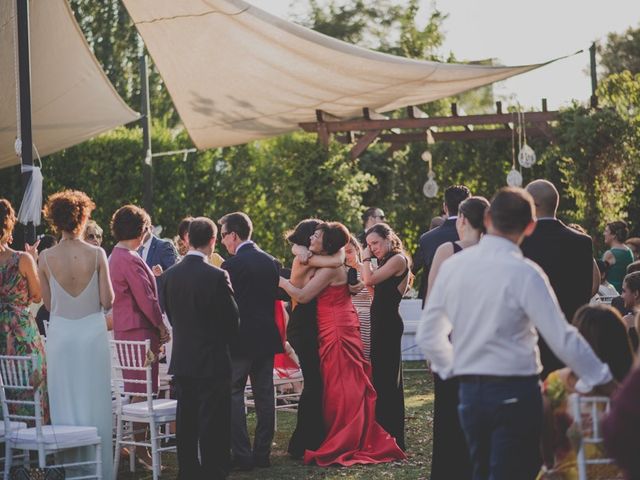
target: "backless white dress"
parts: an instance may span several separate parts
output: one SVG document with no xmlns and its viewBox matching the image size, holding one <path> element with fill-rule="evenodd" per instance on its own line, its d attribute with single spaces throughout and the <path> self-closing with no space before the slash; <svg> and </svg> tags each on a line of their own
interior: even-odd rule
<svg viewBox="0 0 640 480">
<path fill-rule="evenodd" d="M 97 266 L 98 256 L 96 251 L 96 268 L 88 284 L 78 296 L 71 296 L 56 280 L 48 265 L 51 294 L 50 322 L 46 344 L 49 398 L 52 423 L 63 425 L 96 426 L 102 443 L 102 479 L 109 480 L 113 479 L 112 416 L 111 375 L 109 342 L 105 319 L 100 302 Z M 87 461 L 93 458 L 94 453 L 88 447 L 63 453 L 63 463 Z M 82 475 L 91 471 L 82 469 Z M 79 473 L 74 469 L 73 474 Z"/>
</svg>

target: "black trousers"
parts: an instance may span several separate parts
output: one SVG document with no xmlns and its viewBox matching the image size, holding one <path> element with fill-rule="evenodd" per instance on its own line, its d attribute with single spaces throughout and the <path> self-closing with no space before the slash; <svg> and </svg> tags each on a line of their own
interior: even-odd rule
<svg viewBox="0 0 640 480">
<path fill-rule="evenodd" d="M 241 463 L 250 464 L 255 461 L 264 461 L 269 459 L 275 426 L 275 405 L 273 375 L 274 355 L 269 355 L 259 358 L 232 356 L 231 429 L 231 448 L 235 460 Z M 253 448 L 249 438 L 246 421 L 244 393 L 248 377 L 250 378 L 257 418 Z"/>
<path fill-rule="evenodd" d="M 231 377 L 219 378 L 199 378 L 176 376 L 174 380 L 177 399 L 177 453 L 179 470 L 178 478 L 182 480 L 212 480 L 225 479 L 229 473 L 230 451 L 231 411 Z"/>
</svg>

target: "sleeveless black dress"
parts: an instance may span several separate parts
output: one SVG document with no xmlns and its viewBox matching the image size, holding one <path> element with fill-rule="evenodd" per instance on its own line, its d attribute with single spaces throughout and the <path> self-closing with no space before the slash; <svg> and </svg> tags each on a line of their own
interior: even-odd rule
<svg viewBox="0 0 640 480">
<path fill-rule="evenodd" d="M 459 382 L 455 377 L 443 381 L 438 375 L 434 373 L 434 398 L 433 440 L 431 480 L 470 480 L 472 476 L 472 470 L 466 440 L 459 421 L 458 412 L 458 390 Z M 456 242 L 452 242 L 454 255 L 463 249 Z"/>
<path fill-rule="evenodd" d="M 409 272 L 408 267 L 403 274 L 395 277 L 391 277 L 376 285 L 371 310 L 371 350 L 372 382 L 377 393 L 376 412 L 376 420 L 387 432 L 395 438 L 398 446 L 405 451 L 404 426 L 404 413 L 405 415 L 401 353 L 401 339 L 404 328 L 399 312 L 399 306 L 402 295 L 397 289 Z"/>
<path fill-rule="evenodd" d="M 325 438 L 322 403 L 323 392 L 318 341 L 317 308 L 316 299 L 306 304 L 297 304 L 290 317 L 287 327 L 287 339 L 298 356 L 304 382 L 298 406 L 296 427 L 291 437 L 288 448 L 288 453 L 295 458 L 302 458 L 306 450 L 317 450 Z"/>
</svg>

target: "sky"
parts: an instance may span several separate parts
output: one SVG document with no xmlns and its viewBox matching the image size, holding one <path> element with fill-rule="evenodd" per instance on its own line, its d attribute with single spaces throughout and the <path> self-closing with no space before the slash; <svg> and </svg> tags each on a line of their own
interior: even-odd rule
<svg viewBox="0 0 640 480">
<path fill-rule="evenodd" d="M 640 27 L 640 0 L 537 0 L 533 1 L 515 0 L 436 0 L 435 5 L 441 11 L 449 15 L 442 28 L 446 36 L 441 52 L 445 56 L 452 51 L 459 60 L 475 60 L 494 58 L 502 65 L 517 65 L 537 63 L 572 54 L 579 50 L 584 52 L 537 70 L 494 84 L 495 100 L 506 99 L 505 105 L 519 102 L 523 107 L 541 109 L 541 98 L 547 98 L 549 109 L 555 109 L 570 104 L 573 99 L 587 101 L 592 92 L 589 74 L 589 47 L 593 41 L 604 41 L 608 32 L 622 32 L 629 27 Z M 292 10 L 291 0 L 247 0 L 252 4 L 286 19 Z M 424 25 L 433 6 L 432 0 L 422 0 L 417 22 Z"/>
</svg>

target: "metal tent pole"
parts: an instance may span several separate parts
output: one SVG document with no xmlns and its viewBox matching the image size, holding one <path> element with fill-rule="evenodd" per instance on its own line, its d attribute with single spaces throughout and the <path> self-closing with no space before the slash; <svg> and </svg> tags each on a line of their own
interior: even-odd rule
<svg viewBox="0 0 640 480">
<path fill-rule="evenodd" d="M 32 143 L 31 92 L 30 59 L 30 38 L 29 15 L 29 0 L 16 0 L 18 44 L 16 48 L 18 49 L 19 95 L 21 155 L 21 166 L 33 166 Z M 30 221 L 25 227 L 25 242 L 31 244 L 35 243 L 36 235 L 34 223 Z M 32 175 L 31 170 L 22 168 L 22 176 L 23 196 Z"/>
</svg>

